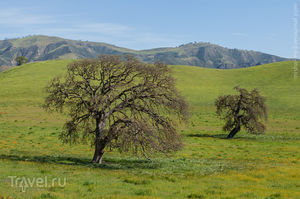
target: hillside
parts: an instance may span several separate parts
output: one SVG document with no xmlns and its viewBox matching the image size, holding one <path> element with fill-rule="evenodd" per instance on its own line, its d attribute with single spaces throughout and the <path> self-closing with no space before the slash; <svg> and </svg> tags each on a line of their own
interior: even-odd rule
<svg viewBox="0 0 300 199">
<path fill-rule="evenodd" d="M 234 92 L 232 88 L 237 85 L 248 88 L 258 88 L 267 97 L 271 112 L 275 112 L 280 111 L 286 114 L 291 114 L 296 111 L 300 110 L 299 98 L 300 94 L 300 89 L 299 85 L 300 77 L 297 81 L 293 79 L 293 61 L 288 61 L 269 64 L 248 68 L 231 70 L 209 69 L 201 67 L 169 66 L 174 70 L 175 76 L 178 82 L 178 87 L 189 100 L 193 107 L 209 107 L 213 105 L 215 99 L 218 95 L 230 92 Z M 27 100 L 41 102 L 43 94 L 42 89 L 49 80 L 54 76 L 64 72 L 66 64 L 71 62 L 71 60 L 55 60 L 43 62 L 32 63 L 0 73 L 0 83 L 7 86 L 1 88 L 0 97 L 0 103 L 6 104 L 16 102 L 22 103 Z"/>
<path fill-rule="evenodd" d="M 140 51 L 123 48 L 104 43 L 83 41 L 77 41 L 65 39 L 57 37 L 41 36 L 29 36 L 18 39 L 10 39 L 0 41 L 0 72 L 1 70 L 1 66 L 8 66 L 15 65 L 14 59 L 18 56 L 24 56 L 28 58 L 30 62 L 57 59 L 95 58 L 100 54 L 118 54 L 122 55 L 127 54 L 132 54 L 138 57 L 143 61 L 148 62 L 161 61 L 167 64 L 178 65 L 189 65 L 206 67 L 211 68 L 240 68 L 275 62 L 287 60 L 284 58 L 259 52 L 225 48 L 220 46 L 208 43 L 191 43 L 171 48 L 160 48 Z"/>
<path fill-rule="evenodd" d="M 73 60 L 55 60 L 26 64 L 0 73 L 0 88 L 0 132 L 2 136 L 0 143 L 0 179 L 7 179 L 0 187 L 0 193 L 15 198 L 144 198 L 211 198 L 300 198 L 298 169 L 300 169 L 300 124 L 300 78 L 294 81 L 292 72 L 293 62 L 287 61 L 248 68 L 229 70 L 211 69 L 199 67 L 171 66 L 177 81 L 177 87 L 190 103 L 191 109 L 191 115 L 190 122 L 185 126 L 179 126 L 178 130 L 182 137 L 184 144 L 184 148 L 178 152 L 167 156 L 155 156 L 150 162 L 142 158 L 138 159 L 126 153 L 120 154 L 116 151 L 107 151 L 102 167 L 93 165 L 89 162 L 93 152 L 89 144 L 84 143 L 73 146 L 62 144 L 58 137 L 59 133 L 66 118 L 64 114 L 46 113 L 41 107 L 45 96 L 44 87 L 50 79 L 65 72 L 65 66 Z M 269 118 L 266 135 L 251 135 L 241 132 L 232 140 L 222 139 L 226 135 L 221 129 L 223 123 L 216 117 L 214 103 L 215 98 L 220 95 L 234 92 L 232 88 L 237 85 L 251 89 L 258 88 L 267 99 Z M 17 176 L 32 177 L 67 178 L 67 184 L 64 188 L 58 186 L 45 188 L 29 187 L 24 194 L 19 187 L 12 187 L 7 176 Z"/>
</svg>

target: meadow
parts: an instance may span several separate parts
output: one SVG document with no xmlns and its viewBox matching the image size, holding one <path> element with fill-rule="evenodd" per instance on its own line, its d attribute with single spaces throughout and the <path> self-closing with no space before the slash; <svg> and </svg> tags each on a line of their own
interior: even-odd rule
<svg viewBox="0 0 300 199">
<path fill-rule="evenodd" d="M 97 165 L 90 163 L 93 153 L 93 149 L 89 144 L 69 145 L 62 144 L 58 137 L 59 133 L 66 118 L 66 114 L 48 113 L 41 108 L 45 95 L 44 88 L 51 78 L 57 75 L 63 75 L 67 65 L 72 60 L 56 60 L 26 64 L 0 73 L 0 198 L 224 198 L 262 198 L 266 199 L 277 198 L 300 198 L 300 76 L 296 81 L 293 77 L 293 62 L 287 61 L 240 69 L 222 70 L 188 66 L 170 66 L 177 81 L 177 87 L 190 103 L 191 116 L 189 122 L 178 126 L 178 131 L 182 137 L 184 145 L 183 149 L 167 156 L 158 155 L 149 160 L 107 149 L 103 161 L 103 165 Z M 222 131 L 223 121 L 219 120 L 215 113 L 214 101 L 220 95 L 235 93 L 233 87 L 237 85 L 249 89 L 258 88 L 263 96 L 267 98 L 269 117 L 266 134 L 254 135 L 242 131 L 232 140 L 224 139 L 228 133 Z M 10 176 L 15 176 L 29 178 L 66 178 L 66 186 L 27 187 L 24 193 L 21 186 L 11 186 Z"/>
</svg>

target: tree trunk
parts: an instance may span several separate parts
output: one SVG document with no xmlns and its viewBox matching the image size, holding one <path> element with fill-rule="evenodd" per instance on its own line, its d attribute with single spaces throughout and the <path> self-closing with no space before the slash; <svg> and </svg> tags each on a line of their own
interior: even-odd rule
<svg viewBox="0 0 300 199">
<path fill-rule="evenodd" d="M 229 139 L 233 138 L 236 134 L 237 133 L 240 131 L 240 126 L 239 125 L 237 126 L 233 129 L 231 131 L 227 137 L 227 139 Z"/>
<path fill-rule="evenodd" d="M 107 144 L 105 139 L 101 139 L 101 134 L 103 131 L 106 125 L 106 121 L 104 122 L 100 122 L 100 120 L 98 117 L 96 120 L 96 128 L 95 137 L 96 135 L 95 144 L 95 149 L 93 158 L 92 162 L 95 163 L 102 164 L 102 157 L 104 153 L 104 151 L 106 144 Z"/>
<path fill-rule="evenodd" d="M 105 146 L 101 146 L 104 144 L 99 143 L 99 141 L 100 140 L 96 139 L 95 148 L 94 154 L 92 162 L 95 163 L 102 164 L 102 157 L 104 153 L 104 150 Z"/>
</svg>

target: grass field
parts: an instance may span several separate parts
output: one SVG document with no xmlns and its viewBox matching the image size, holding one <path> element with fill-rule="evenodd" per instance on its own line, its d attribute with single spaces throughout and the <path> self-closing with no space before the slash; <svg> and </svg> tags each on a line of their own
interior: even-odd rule
<svg viewBox="0 0 300 199">
<path fill-rule="evenodd" d="M 167 157 L 159 156 L 150 161 L 127 154 L 120 154 L 114 151 L 107 151 L 104 156 L 104 164 L 100 166 L 89 163 L 93 154 L 93 149 L 88 145 L 63 145 L 57 138 L 65 119 L 64 115 L 46 113 L 41 107 L 45 96 L 44 87 L 51 78 L 59 74 L 64 74 L 65 66 L 71 61 L 65 60 L 34 63 L 28 64 L 0 73 L 0 198 L 184 198 L 263 198 L 267 199 L 276 198 L 300 198 L 300 78 L 293 80 L 293 62 L 284 62 L 270 64 L 243 69 L 225 70 L 210 69 L 186 66 L 170 66 L 174 72 L 178 88 L 190 103 L 191 113 L 189 124 L 180 126 L 178 130 L 182 136 L 184 144 L 183 149 Z M 223 138 L 227 136 L 221 129 L 223 123 L 216 117 L 214 103 L 215 98 L 220 95 L 235 92 L 232 88 L 237 85 L 250 89 L 258 88 L 267 99 L 269 114 L 269 120 L 267 124 L 267 132 L 263 135 L 251 135 L 241 131 L 232 141 Z M 21 186 L 11 186 L 11 180 L 9 176 L 13 176 L 29 178 L 66 179 L 66 186 L 61 186 L 57 183 L 53 186 L 41 187 L 35 186 L 26 188 L 24 193 Z"/>
</svg>

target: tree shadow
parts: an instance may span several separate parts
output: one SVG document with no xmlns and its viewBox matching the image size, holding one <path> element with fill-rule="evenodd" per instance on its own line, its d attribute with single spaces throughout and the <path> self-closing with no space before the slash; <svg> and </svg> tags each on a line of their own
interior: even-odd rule
<svg viewBox="0 0 300 199">
<path fill-rule="evenodd" d="M 94 163 L 91 162 L 91 160 L 92 159 L 61 156 L 36 156 L 10 155 L 0 154 L 0 159 L 4 159 L 14 161 L 25 161 L 41 163 L 58 164 L 63 165 L 82 166 L 90 168 L 98 168 L 114 170 L 123 170 L 138 169 L 156 169 L 161 167 L 161 163 L 157 161 L 152 161 L 145 159 L 118 158 L 109 157 L 105 158 L 104 156 L 103 161 L 101 165 Z"/>
<path fill-rule="evenodd" d="M 207 138 L 215 138 L 231 140 L 239 139 L 240 140 L 257 140 L 261 138 L 260 136 L 259 138 L 260 134 L 256 135 L 247 135 L 243 134 L 241 135 L 237 135 L 230 139 L 227 139 L 228 134 L 188 134 L 185 136 L 190 137 Z"/>
<path fill-rule="evenodd" d="M 190 137 L 206 138 L 215 138 L 226 139 L 226 138 L 228 134 L 188 134 L 185 136 Z"/>
<path fill-rule="evenodd" d="M 263 141 L 261 142 L 268 141 L 291 141 L 300 140 L 300 138 L 298 139 L 293 137 L 289 138 L 290 137 L 277 136 L 261 134 L 244 134 L 238 135 L 237 133 L 237 135 L 230 139 L 227 140 L 239 140 L 258 141 Z M 227 135 L 229 134 L 188 134 L 185 136 L 189 137 L 202 138 L 212 138 L 227 139 Z"/>
</svg>

